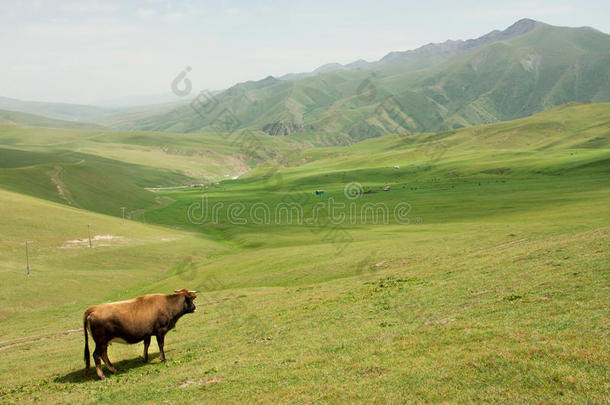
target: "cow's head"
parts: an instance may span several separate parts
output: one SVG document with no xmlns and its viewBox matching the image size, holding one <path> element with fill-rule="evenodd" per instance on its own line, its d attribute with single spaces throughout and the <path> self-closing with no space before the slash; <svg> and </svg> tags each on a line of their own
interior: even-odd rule
<svg viewBox="0 0 610 405">
<path fill-rule="evenodd" d="M 194 291 L 186 289 L 182 289 L 180 290 L 175 290 L 176 293 L 180 295 L 184 296 L 184 313 L 191 313 L 195 312 L 196 308 L 196 307 L 193 301 L 198 296 L 196 295 L 198 291 Z"/>
</svg>

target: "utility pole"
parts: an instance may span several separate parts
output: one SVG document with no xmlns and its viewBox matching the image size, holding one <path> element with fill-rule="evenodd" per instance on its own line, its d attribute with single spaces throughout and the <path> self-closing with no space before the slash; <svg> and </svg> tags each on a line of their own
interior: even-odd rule
<svg viewBox="0 0 610 405">
<path fill-rule="evenodd" d="M 28 243 L 30 243 L 26 240 L 25 244 L 26 252 L 26 276 L 30 276 L 30 269 L 29 254 Z"/>
<path fill-rule="evenodd" d="M 125 223 L 125 208 L 127 207 L 121 207 L 122 211 L 122 222 L 124 226 Z"/>
<path fill-rule="evenodd" d="M 90 224 L 87 224 L 88 230 L 89 247 L 92 248 L 92 244 L 90 232 Z"/>
</svg>

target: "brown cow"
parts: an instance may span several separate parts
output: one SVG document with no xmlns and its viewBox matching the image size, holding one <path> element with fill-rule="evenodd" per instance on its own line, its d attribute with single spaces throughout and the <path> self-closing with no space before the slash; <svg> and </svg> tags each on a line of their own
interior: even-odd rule
<svg viewBox="0 0 610 405">
<path fill-rule="evenodd" d="M 109 371 L 114 374 L 116 370 L 108 358 L 107 349 L 108 344 L 114 341 L 122 343 L 134 344 L 144 340 L 144 362 L 148 362 L 148 349 L 150 344 L 151 336 L 155 336 L 160 350 L 160 358 L 162 362 L 166 361 L 164 350 L 164 335 L 174 327 L 179 318 L 185 314 L 192 313 L 197 309 L 193 302 L 196 297 L 197 291 L 190 291 L 186 289 L 182 289 L 173 294 L 154 294 L 138 297 L 130 300 L 103 304 L 89 307 L 85 312 L 83 321 L 84 325 L 85 345 L 84 357 L 86 366 L 85 373 L 87 377 L 90 366 L 90 355 L 88 343 L 88 331 L 96 344 L 93 356 L 95 361 L 97 374 L 101 380 L 105 378 L 102 371 L 101 360 L 105 363 Z"/>
</svg>

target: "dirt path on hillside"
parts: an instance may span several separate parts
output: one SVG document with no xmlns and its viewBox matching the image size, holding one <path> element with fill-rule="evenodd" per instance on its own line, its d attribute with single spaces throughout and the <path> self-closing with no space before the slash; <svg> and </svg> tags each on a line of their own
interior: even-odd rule
<svg viewBox="0 0 610 405">
<path fill-rule="evenodd" d="M 163 208 L 168 206 L 176 200 L 169 197 L 163 196 L 155 196 L 155 205 L 149 208 L 133 210 L 128 212 L 126 218 L 132 220 L 142 220 L 142 222 L 145 222 L 144 216 L 147 212 L 152 211 Z"/>
<path fill-rule="evenodd" d="M 56 186 L 58 193 L 59 197 L 65 201 L 69 205 L 80 208 L 78 204 L 74 199 L 70 191 L 65 184 L 61 179 L 61 175 L 63 171 L 63 167 L 56 165 L 58 166 L 54 166 L 54 170 L 47 172 L 50 177 L 51 182 Z M 83 160 L 75 164 L 80 164 Z"/>
</svg>

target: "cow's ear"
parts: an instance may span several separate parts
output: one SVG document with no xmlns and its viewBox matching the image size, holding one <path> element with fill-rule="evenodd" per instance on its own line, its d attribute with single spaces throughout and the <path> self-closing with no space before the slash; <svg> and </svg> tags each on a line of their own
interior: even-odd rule
<svg viewBox="0 0 610 405">
<path fill-rule="evenodd" d="M 189 291 L 190 290 L 185 289 L 181 289 L 179 290 L 175 290 L 174 289 L 175 293 L 181 294 L 188 295 Z"/>
</svg>

